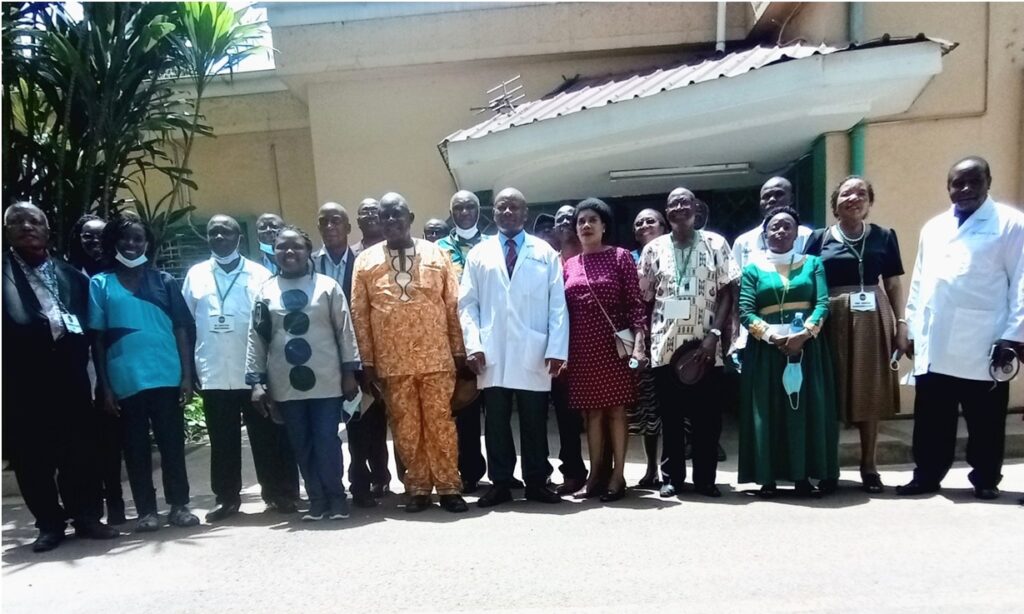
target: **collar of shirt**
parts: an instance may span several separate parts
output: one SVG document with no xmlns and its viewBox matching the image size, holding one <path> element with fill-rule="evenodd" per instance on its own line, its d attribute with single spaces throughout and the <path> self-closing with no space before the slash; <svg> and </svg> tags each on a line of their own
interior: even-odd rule
<svg viewBox="0 0 1024 614">
<path fill-rule="evenodd" d="M 521 230 L 518 234 L 511 238 L 514 242 L 516 246 L 516 251 L 517 255 L 521 253 L 525 240 L 526 235 L 525 230 Z M 501 242 L 503 252 L 507 257 L 508 251 L 508 247 L 507 240 L 511 237 L 509 237 L 503 233 L 499 233 L 498 237 Z"/>
</svg>

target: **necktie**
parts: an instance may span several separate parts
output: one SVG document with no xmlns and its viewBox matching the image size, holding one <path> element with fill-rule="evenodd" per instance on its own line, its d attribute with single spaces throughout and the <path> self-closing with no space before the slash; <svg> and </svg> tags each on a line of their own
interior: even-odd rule
<svg viewBox="0 0 1024 614">
<path fill-rule="evenodd" d="M 509 277 L 511 278 L 517 258 L 516 243 L 514 239 L 508 238 L 506 241 L 507 250 L 506 257 L 506 264 Z"/>
</svg>

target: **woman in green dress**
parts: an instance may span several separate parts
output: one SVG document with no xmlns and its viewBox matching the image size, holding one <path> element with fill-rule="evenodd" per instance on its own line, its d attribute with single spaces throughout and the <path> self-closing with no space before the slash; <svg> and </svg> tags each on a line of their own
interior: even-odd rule
<svg viewBox="0 0 1024 614">
<path fill-rule="evenodd" d="M 739 304 L 740 322 L 759 343 L 750 342 L 744 351 L 741 390 L 739 483 L 756 482 L 762 486 L 760 496 L 775 496 L 777 481 L 793 481 L 798 495 L 834 492 L 839 475 L 838 454 L 838 420 L 833 386 L 834 379 L 828 347 L 817 335 L 828 312 L 829 298 L 823 265 L 817 256 L 797 254 L 793 248 L 800 221 L 798 213 L 790 207 L 778 207 L 765 218 L 764 230 L 768 251 L 746 266 L 742 274 Z M 810 482 L 811 478 L 819 480 L 817 489 Z"/>
</svg>

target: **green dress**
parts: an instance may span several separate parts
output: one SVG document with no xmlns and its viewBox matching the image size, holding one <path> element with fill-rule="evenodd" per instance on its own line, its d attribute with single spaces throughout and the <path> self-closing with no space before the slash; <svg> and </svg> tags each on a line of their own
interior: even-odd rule
<svg viewBox="0 0 1024 614">
<path fill-rule="evenodd" d="M 822 337 L 808 339 L 803 348 L 802 368 L 803 382 L 795 410 L 783 388 L 782 378 L 787 359 L 775 346 L 760 340 L 769 325 L 789 324 L 797 312 L 802 312 L 808 328 L 820 328 L 828 312 L 829 296 L 823 265 L 817 256 L 806 256 L 802 264 L 793 264 L 788 290 L 782 277 L 773 265 L 762 262 L 747 264 L 742 275 L 739 302 L 740 323 L 752 333 L 744 351 L 741 384 L 739 467 L 738 481 L 742 483 L 755 482 L 761 485 L 806 479 L 837 479 L 839 475 L 838 452 L 839 429 L 832 364 L 827 344 Z"/>
</svg>

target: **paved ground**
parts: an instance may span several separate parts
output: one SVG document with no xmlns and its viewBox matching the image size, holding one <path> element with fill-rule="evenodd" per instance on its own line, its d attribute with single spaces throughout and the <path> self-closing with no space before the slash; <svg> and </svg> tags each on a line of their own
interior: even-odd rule
<svg viewBox="0 0 1024 614">
<path fill-rule="evenodd" d="M 872 499 L 853 487 L 856 471 L 843 471 L 844 489 L 829 499 L 760 501 L 743 487 L 729 488 L 721 500 L 711 501 L 688 494 L 666 501 L 651 492 L 635 491 L 616 504 L 571 501 L 554 506 L 517 501 L 486 512 L 473 507 L 470 513 L 455 517 L 436 508 L 415 516 L 403 513 L 396 495 L 375 511 L 356 510 L 348 521 L 306 524 L 293 517 L 263 514 L 248 457 L 244 513 L 220 525 L 162 531 L 105 542 L 70 539 L 56 551 L 36 556 L 26 545 L 35 537 L 30 516 L 17 498 L 3 499 L 3 612 L 191 612 L 482 611 L 730 611 L 965 612 L 1024 611 L 1024 589 L 1020 568 L 1024 539 L 1024 508 L 1016 504 L 1024 485 L 1024 462 L 1014 460 L 1005 468 L 1004 497 L 995 503 L 975 502 L 968 489 L 967 468 L 956 466 L 941 495 L 909 501 L 889 494 Z M 188 455 L 195 507 L 200 514 L 213 505 L 208 486 L 208 447 Z M 638 440 L 634 442 L 626 476 L 632 484 L 643 474 Z M 908 466 L 888 466 L 882 475 L 888 485 L 908 480 Z M 734 453 L 718 473 L 720 483 L 735 483 Z"/>
</svg>

